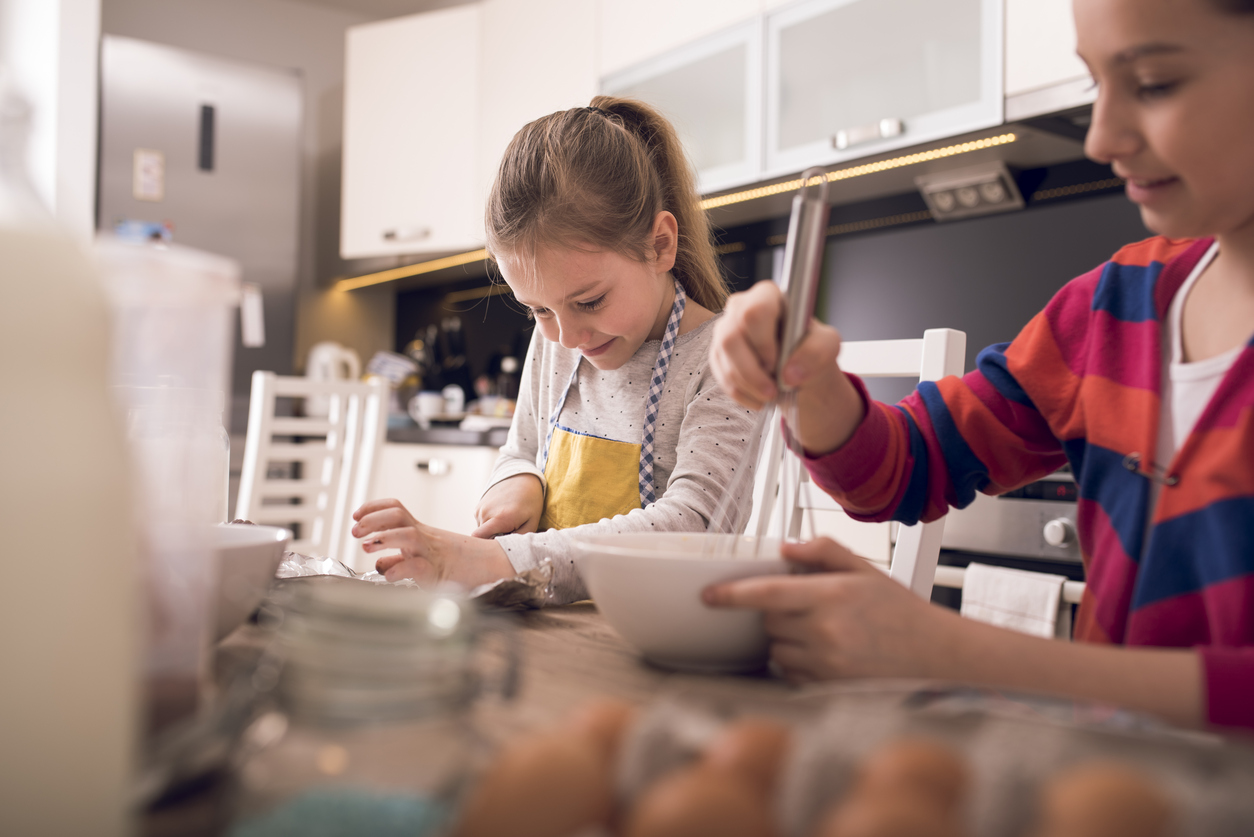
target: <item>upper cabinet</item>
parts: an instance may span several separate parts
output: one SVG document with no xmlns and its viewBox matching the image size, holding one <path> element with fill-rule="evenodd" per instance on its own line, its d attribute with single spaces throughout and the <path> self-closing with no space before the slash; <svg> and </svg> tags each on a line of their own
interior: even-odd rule
<svg viewBox="0 0 1254 837">
<path fill-rule="evenodd" d="M 761 176 L 761 133 L 762 67 L 761 54 L 762 34 L 760 17 L 742 23 L 603 78 L 601 88 L 607 94 L 637 98 L 656 106 L 673 124 L 698 174 L 700 192 L 707 193 L 753 182 Z"/>
<path fill-rule="evenodd" d="M 599 0 L 596 5 L 599 18 L 599 74 L 604 77 L 613 75 L 653 58 L 758 16 L 764 10 L 764 0 L 609 0 Z"/>
<path fill-rule="evenodd" d="M 481 248 L 484 241 L 483 216 L 486 196 L 509 140 L 525 123 L 556 110 L 587 104 L 597 87 L 595 9 L 585 0 L 489 0 L 355 27 L 347 34 L 341 237 L 343 258 L 450 253 Z"/>
<path fill-rule="evenodd" d="M 475 4 L 350 28 L 347 35 L 345 87 L 341 238 L 341 255 L 345 258 L 472 249 L 482 243 L 482 215 L 475 207 L 480 80 L 479 65 L 481 7 Z"/>
<path fill-rule="evenodd" d="M 1070 0 L 1006 0 L 1006 116 L 1009 121 L 1090 103 L 1094 97 L 1087 68 L 1076 54 L 1076 36 Z"/>
<path fill-rule="evenodd" d="M 1003 0 L 813 0 L 781 8 L 766 17 L 766 176 L 794 173 L 812 165 L 825 165 L 1000 124 L 1003 112 L 1002 58 Z"/>
</svg>

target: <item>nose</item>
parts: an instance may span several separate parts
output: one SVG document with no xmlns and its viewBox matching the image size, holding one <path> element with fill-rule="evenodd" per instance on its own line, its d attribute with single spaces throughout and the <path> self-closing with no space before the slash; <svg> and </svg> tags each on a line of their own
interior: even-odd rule
<svg viewBox="0 0 1254 837">
<path fill-rule="evenodd" d="M 587 342 L 590 336 L 590 332 L 575 314 L 557 315 L 556 319 L 559 331 L 559 344 L 568 349 L 575 349 Z"/>
<path fill-rule="evenodd" d="M 1106 164 L 1130 157 L 1141 149 L 1142 141 L 1129 107 L 1117 94 L 1109 93 L 1105 87 L 1098 89 L 1098 95 L 1092 109 L 1091 121 L 1085 139 L 1085 155 L 1096 162 Z"/>
</svg>

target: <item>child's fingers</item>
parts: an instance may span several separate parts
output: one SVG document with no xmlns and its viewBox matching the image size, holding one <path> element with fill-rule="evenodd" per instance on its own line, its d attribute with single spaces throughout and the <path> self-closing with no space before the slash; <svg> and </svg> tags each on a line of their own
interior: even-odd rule
<svg viewBox="0 0 1254 837">
<path fill-rule="evenodd" d="M 496 515 L 488 519 L 470 533 L 472 537 L 487 539 L 500 535 L 513 533 L 517 527 L 511 524 L 511 521 L 506 517 L 502 515 Z"/>
<path fill-rule="evenodd" d="M 790 386 L 803 386 L 817 376 L 824 373 L 833 373 L 836 369 L 836 358 L 840 351 L 841 339 L 837 330 L 814 319 L 805 337 L 790 357 L 783 371 L 783 380 Z"/>
<path fill-rule="evenodd" d="M 404 556 L 397 554 L 396 555 L 384 556 L 376 560 L 375 567 L 376 571 L 382 574 L 386 574 L 389 569 L 404 560 Z"/>
<path fill-rule="evenodd" d="M 717 353 L 711 355 L 711 365 L 717 379 L 727 394 L 741 404 L 752 409 L 759 409 L 777 395 L 777 388 L 771 375 L 762 367 L 760 359 L 743 340 L 729 340 L 722 345 Z"/>
<path fill-rule="evenodd" d="M 731 608 L 789 612 L 805 611 L 810 606 L 813 598 L 803 584 L 807 580 L 796 576 L 774 575 L 748 578 L 709 586 L 702 591 L 702 601 L 709 606 Z"/>
<path fill-rule="evenodd" d="M 355 510 L 352 515 L 353 519 L 358 521 L 366 515 L 383 509 L 397 507 L 404 508 L 400 501 L 392 498 L 383 498 L 364 502 L 362 506 Z"/>
</svg>

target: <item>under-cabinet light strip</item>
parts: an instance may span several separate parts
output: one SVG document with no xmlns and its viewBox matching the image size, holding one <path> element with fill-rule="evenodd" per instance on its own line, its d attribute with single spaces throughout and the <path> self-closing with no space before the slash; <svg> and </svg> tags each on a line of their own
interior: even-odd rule
<svg viewBox="0 0 1254 837">
<path fill-rule="evenodd" d="M 825 178 L 830 182 L 844 180 L 933 160 L 945 158 L 1015 142 L 1019 138 L 1013 132 L 910 154 L 828 172 Z M 803 184 L 799 178 L 771 185 L 707 198 L 701 202 L 701 207 L 706 210 L 794 191 Z"/>
<path fill-rule="evenodd" d="M 829 182 L 835 182 L 1012 143 L 1019 139 L 1014 132 L 910 154 L 828 172 L 825 176 Z M 384 283 L 487 259 L 487 250 L 481 249 L 443 258 L 341 280 L 336 283 L 335 290 L 347 291 Z M 706 210 L 794 191 L 802 185 L 802 179 L 797 179 L 704 199 L 700 206 Z"/>
<path fill-rule="evenodd" d="M 334 287 L 339 291 L 347 291 L 384 283 L 487 259 L 487 249 L 473 251 L 377 272 L 356 277 L 339 280 Z"/>
</svg>

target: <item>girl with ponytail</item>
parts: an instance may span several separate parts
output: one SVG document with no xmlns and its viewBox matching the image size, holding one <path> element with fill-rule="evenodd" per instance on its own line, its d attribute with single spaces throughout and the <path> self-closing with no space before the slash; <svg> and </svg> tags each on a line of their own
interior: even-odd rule
<svg viewBox="0 0 1254 837">
<path fill-rule="evenodd" d="M 538 324 L 527 356 L 514 422 L 479 507 L 474 537 L 460 536 L 418 521 L 395 500 L 374 501 L 357 510 L 355 536 L 367 538 L 366 551 L 400 549 L 376 565 L 389 578 L 448 579 L 471 585 L 508 577 L 550 558 L 554 566 L 551 601 L 568 602 L 587 597 L 574 566 L 572 528 L 588 532 L 704 531 L 751 437 L 753 415 L 721 392 L 707 365 L 713 323 L 729 295 L 713 250 L 709 223 L 699 204 L 694 177 L 673 127 L 653 109 L 635 100 L 598 96 L 587 106 L 551 114 L 524 126 L 507 148 L 488 199 L 486 221 L 488 249 L 507 285 Z M 743 527 L 752 500 L 748 490 L 732 512 L 733 526 Z"/>
</svg>

